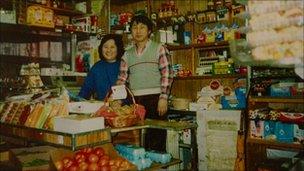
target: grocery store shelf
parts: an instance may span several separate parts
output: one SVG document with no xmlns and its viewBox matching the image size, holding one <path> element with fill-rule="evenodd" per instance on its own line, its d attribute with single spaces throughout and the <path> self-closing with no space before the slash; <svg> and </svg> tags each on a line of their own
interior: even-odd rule
<svg viewBox="0 0 304 171">
<path fill-rule="evenodd" d="M 33 128 L 20 125 L 16 125 L 4 123 L 0 123 L 0 136 L 17 138 L 33 142 L 40 142 L 45 144 L 49 144 L 54 146 L 63 147 L 74 151 L 87 146 L 93 146 L 111 142 L 110 129 L 104 129 L 85 132 L 75 134 L 67 133 L 44 129 Z"/>
<path fill-rule="evenodd" d="M 181 163 L 182 161 L 178 159 L 173 159 L 169 162 L 164 164 L 158 163 L 154 163 L 156 162 L 152 163 L 152 165 L 148 168 L 143 170 L 146 171 L 150 171 L 161 170 L 162 168 L 166 168 L 166 167 Z"/>
<path fill-rule="evenodd" d="M 184 77 L 174 77 L 175 80 L 187 80 L 202 79 L 207 79 L 211 78 L 209 79 L 224 78 L 245 78 L 248 76 L 245 74 L 214 74 L 216 75 L 209 74 L 211 75 L 204 75 L 200 76 L 196 75 Z"/>
<path fill-rule="evenodd" d="M 248 137 L 246 141 L 249 143 L 258 144 L 268 146 L 273 148 L 284 149 L 297 149 L 302 150 L 304 149 L 304 145 L 302 144 L 288 143 L 284 143 L 276 141 L 265 140 L 261 139 L 257 139 Z"/>
<path fill-rule="evenodd" d="M 96 36 L 96 34 L 94 33 L 90 33 L 79 31 L 73 31 L 75 32 L 65 30 L 65 29 L 66 28 L 57 26 L 54 28 L 48 27 L 34 26 L 23 24 L 14 24 L 0 23 L 0 31 L 1 33 L 0 40 L 4 42 L 6 41 L 13 42 L 23 42 L 38 41 L 38 42 L 43 40 L 50 41 L 67 41 L 67 38 L 70 39 L 72 34 L 76 34 L 79 38 L 84 39 L 88 38 L 90 36 Z M 14 39 L 12 39 L 12 35 L 14 35 Z"/>
<path fill-rule="evenodd" d="M 249 96 L 250 100 L 248 101 L 253 102 L 257 102 L 274 103 L 304 103 L 304 98 L 298 97 L 269 97 L 271 96 L 267 97 L 263 96 L 264 97 L 254 96 Z"/>
<path fill-rule="evenodd" d="M 64 63 L 60 61 L 52 61 L 48 58 L 36 57 L 23 56 L 9 55 L 0 55 L 0 58 L 1 62 L 8 63 L 22 64 L 32 62 L 39 62 L 40 64 L 51 65 L 60 65 Z"/>
<path fill-rule="evenodd" d="M 198 44 L 184 45 L 173 45 L 167 44 L 167 46 L 168 50 L 172 51 L 175 50 L 182 50 L 194 48 L 196 49 L 209 50 L 228 48 L 229 48 L 229 45 L 228 41 L 223 41 L 219 42 L 205 43 Z"/>
</svg>

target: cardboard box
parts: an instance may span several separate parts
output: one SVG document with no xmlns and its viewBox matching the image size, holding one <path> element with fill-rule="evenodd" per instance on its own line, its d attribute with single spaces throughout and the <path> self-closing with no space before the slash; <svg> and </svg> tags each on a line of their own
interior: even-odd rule
<svg viewBox="0 0 304 171">
<path fill-rule="evenodd" d="M 73 134 L 78 133 L 91 131 L 103 129 L 105 128 L 104 122 L 104 118 L 102 117 L 91 117 L 87 115 L 67 115 L 69 116 L 58 117 L 54 118 L 54 130 L 56 131 Z"/>
<path fill-rule="evenodd" d="M 0 154 L 0 162 L 7 161 L 9 161 L 10 157 L 9 159 L 10 155 L 10 151 L 1 151 Z"/>
<path fill-rule="evenodd" d="M 11 151 L 7 150 L 3 151 L 0 151 L 0 170 L 18 171 L 22 170 L 21 164 L 20 163 Z"/>
<path fill-rule="evenodd" d="M 56 149 L 56 148 L 49 146 L 36 146 L 38 147 L 23 148 L 11 149 L 12 152 L 17 159 L 20 163 L 22 165 L 22 169 L 23 171 L 38 170 L 42 171 L 43 170 L 49 170 L 50 155 L 50 151 Z"/>
<path fill-rule="evenodd" d="M 10 11 L 12 10 L 5 10 L 1 9 L 0 11 L 1 15 L 0 19 L 0 23 L 3 23 L 16 24 L 16 11 L 14 10 Z"/>
</svg>

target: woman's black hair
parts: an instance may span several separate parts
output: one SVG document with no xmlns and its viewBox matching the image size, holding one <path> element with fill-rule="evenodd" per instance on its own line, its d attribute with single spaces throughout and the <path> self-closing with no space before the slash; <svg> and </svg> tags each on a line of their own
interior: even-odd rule
<svg viewBox="0 0 304 171">
<path fill-rule="evenodd" d="M 100 44 L 98 48 L 99 57 L 101 60 L 105 60 L 105 57 L 103 56 L 102 49 L 103 46 L 108 40 L 113 39 L 117 48 L 117 54 L 116 59 L 119 60 L 120 60 L 124 53 L 124 46 L 122 38 L 122 35 L 116 34 L 108 34 L 104 36 L 103 37 L 101 40 Z"/>
<path fill-rule="evenodd" d="M 134 23 L 141 23 L 147 26 L 149 31 L 151 31 L 152 34 L 153 30 L 153 24 L 152 22 L 147 16 L 143 15 L 137 15 L 139 16 L 134 16 L 132 19 L 130 24 L 131 26 L 132 27 Z"/>
</svg>

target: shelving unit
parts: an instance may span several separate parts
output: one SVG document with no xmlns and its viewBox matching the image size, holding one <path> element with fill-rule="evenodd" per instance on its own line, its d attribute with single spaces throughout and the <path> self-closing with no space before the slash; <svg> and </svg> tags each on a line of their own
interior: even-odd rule
<svg viewBox="0 0 304 171">
<path fill-rule="evenodd" d="M 264 140 L 249 138 L 247 138 L 247 142 L 253 144 L 264 145 L 262 146 L 268 147 L 282 149 L 286 149 L 288 150 L 293 149 L 298 150 L 302 150 L 304 149 L 304 145 L 302 144 L 297 144 L 283 143 L 275 141 Z"/>
<path fill-rule="evenodd" d="M 58 8 L 46 6 L 44 5 L 40 5 L 36 3 L 26 2 L 27 7 L 28 6 L 33 5 L 37 5 L 43 7 L 47 7 L 48 9 L 52 9 L 56 14 L 69 16 L 71 17 L 80 16 L 84 15 L 84 13 L 80 11 L 69 9 Z"/>
<path fill-rule="evenodd" d="M 262 94 L 256 95 L 256 90 L 252 87 L 258 84 L 262 84 L 261 81 L 267 81 L 281 79 L 293 79 L 298 82 L 303 82 L 294 75 L 289 75 L 292 74 L 288 71 L 293 68 L 274 68 L 270 69 L 270 73 L 265 72 L 260 72 L 268 68 L 266 67 L 258 67 L 254 66 L 256 67 L 252 67 L 251 79 L 251 83 L 252 83 L 247 101 L 247 110 L 248 112 L 245 118 L 246 128 L 246 160 L 246 170 L 250 171 L 256 170 L 261 167 L 270 160 L 267 155 L 267 149 L 274 149 L 286 151 L 290 151 L 299 153 L 304 151 L 304 146 L 303 142 L 290 142 L 290 133 L 293 137 L 296 128 L 291 124 L 297 124 L 299 128 L 297 129 L 303 129 L 303 123 L 290 120 L 291 121 L 280 121 L 280 117 L 274 118 L 266 118 L 258 116 L 255 118 L 252 116 L 250 116 L 250 112 L 255 111 L 270 109 L 270 111 L 291 111 L 303 113 L 304 111 L 303 105 L 304 103 L 304 96 L 289 96 L 281 97 L 283 96 L 274 97 L 269 95 L 267 91 Z M 253 130 L 258 129 L 259 126 L 259 131 L 256 131 L 259 136 L 257 138 Z M 275 74 L 276 72 L 281 73 L 281 77 Z M 270 127 L 270 123 L 276 124 L 274 126 Z M 270 139 L 268 138 L 272 135 L 276 137 Z M 264 129 L 268 130 L 269 133 L 266 134 Z M 267 87 L 265 89 L 269 90 L 270 86 Z M 256 124 L 253 128 L 251 124 Z M 271 72 L 274 77 L 272 79 Z M 273 129 L 273 133 L 269 131 Z M 265 114 L 261 113 L 264 117 Z M 270 115 L 270 113 L 265 116 Z M 260 75 L 263 73 L 263 76 Z M 267 128 L 266 127 L 269 124 Z"/>
<path fill-rule="evenodd" d="M 40 67 L 61 67 L 65 64 L 72 65 L 74 64 L 73 58 L 76 53 L 76 46 L 78 41 L 87 40 L 92 36 L 96 36 L 96 33 L 91 33 L 79 31 L 70 31 L 64 26 L 47 27 L 30 25 L 23 21 L 19 21 L 19 17 L 24 18 L 26 14 L 27 7 L 34 5 L 49 9 L 53 11 L 54 15 L 61 15 L 66 17 L 71 23 L 72 17 L 80 17 L 85 15 L 84 13 L 72 9 L 72 5 L 66 8 L 57 8 L 28 1 L 14 0 L 16 1 L 4 1 L 3 4 L 5 8 L 16 11 L 16 24 L 0 23 L 0 42 L 2 46 L 0 57 L 0 70 L 1 72 L 0 77 L 2 80 L 9 79 L 14 79 L 18 78 L 21 65 L 33 62 L 35 63 L 39 63 Z M 4 97 L 9 91 L 9 87 L 1 87 L 0 94 Z M 74 3 L 83 2 L 83 0 L 78 0 L 74 1 L 66 1 L 63 3 Z M 51 48 L 56 49 L 54 53 L 51 53 Z M 87 1 L 87 7 L 89 9 L 90 1 Z M 59 48 L 58 54 L 53 55 Z M 5 67 L 10 64 L 9 68 Z"/>
<path fill-rule="evenodd" d="M 209 74 L 207 75 L 199 76 L 193 75 L 195 76 L 181 77 L 176 77 L 173 79 L 178 80 L 193 80 L 208 79 L 212 79 L 210 78 L 217 79 L 232 78 L 246 78 L 247 75 L 243 74 L 223 74 L 213 75 Z"/>
<path fill-rule="evenodd" d="M 248 101 L 251 103 L 259 102 L 262 103 L 297 103 L 302 104 L 304 103 L 304 99 L 299 97 L 287 97 L 289 98 L 283 97 L 264 97 L 254 96 L 252 97 L 253 96 L 249 97 Z"/>
<path fill-rule="evenodd" d="M 206 43 L 197 44 L 185 45 L 167 45 L 168 50 L 172 51 L 175 50 L 182 50 L 194 48 L 195 49 L 207 50 L 212 49 L 212 50 L 217 49 L 229 48 L 229 44 L 228 41 L 220 41 L 222 42 Z"/>
</svg>

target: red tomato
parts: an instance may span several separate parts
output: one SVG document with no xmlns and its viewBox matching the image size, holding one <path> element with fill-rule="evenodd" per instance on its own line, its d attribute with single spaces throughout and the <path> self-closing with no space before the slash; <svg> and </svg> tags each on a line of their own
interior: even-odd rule
<svg viewBox="0 0 304 171">
<path fill-rule="evenodd" d="M 120 166 L 120 169 L 123 170 L 130 170 L 131 166 L 131 165 L 127 160 L 123 160 Z"/>
<path fill-rule="evenodd" d="M 100 167 L 100 171 L 111 171 L 111 167 L 109 165 L 105 165 Z"/>
<path fill-rule="evenodd" d="M 83 149 L 82 148 L 82 152 L 85 152 L 83 153 L 88 154 L 92 153 L 93 149 L 92 147 L 87 147 Z"/>
<path fill-rule="evenodd" d="M 81 162 L 80 164 L 79 162 L 79 171 L 86 171 L 88 168 L 89 164 L 85 162 Z"/>
<path fill-rule="evenodd" d="M 90 163 L 88 167 L 88 170 L 91 171 L 95 171 L 100 170 L 100 168 L 97 163 Z"/>
<path fill-rule="evenodd" d="M 101 159 L 108 160 L 109 162 L 110 158 L 108 155 L 102 155 L 104 156 L 100 157 L 100 161 Z"/>
<path fill-rule="evenodd" d="M 98 165 L 101 166 L 109 165 L 109 160 L 107 158 L 101 157 L 98 162 Z"/>
<path fill-rule="evenodd" d="M 76 163 L 79 163 L 86 162 L 86 157 L 82 157 L 84 158 L 75 159 Z"/>
<path fill-rule="evenodd" d="M 57 170 L 59 171 L 63 170 L 63 161 L 61 160 L 59 160 L 54 163 L 54 164 Z"/>
<path fill-rule="evenodd" d="M 118 158 L 114 160 L 114 165 L 117 166 L 118 169 L 120 167 L 123 160 L 124 159 Z"/>
<path fill-rule="evenodd" d="M 69 157 L 65 157 L 62 159 L 63 165 L 64 168 L 68 168 L 74 163 L 72 159 Z"/>
<path fill-rule="evenodd" d="M 93 152 L 94 153 L 100 157 L 104 155 L 105 153 L 104 149 L 101 147 L 96 147 Z"/>
<path fill-rule="evenodd" d="M 109 161 L 109 165 L 112 166 L 115 164 L 115 160 L 114 159 L 110 159 Z"/>
<path fill-rule="evenodd" d="M 118 171 L 118 167 L 114 165 L 110 166 L 111 171 Z"/>
<path fill-rule="evenodd" d="M 78 165 L 74 163 L 75 164 L 72 164 L 69 168 L 68 166 L 68 171 L 78 171 L 79 169 Z"/>
<path fill-rule="evenodd" d="M 92 153 L 88 156 L 88 161 L 91 163 L 97 163 L 99 160 L 99 158 L 96 154 Z"/>
<path fill-rule="evenodd" d="M 74 158 L 78 164 L 79 163 L 86 161 L 86 157 L 85 153 L 81 152 L 76 152 L 76 153 L 74 157 Z"/>
</svg>

